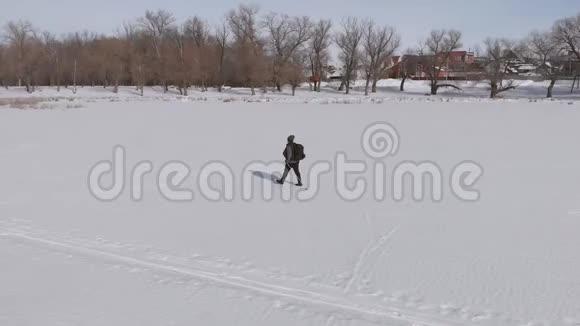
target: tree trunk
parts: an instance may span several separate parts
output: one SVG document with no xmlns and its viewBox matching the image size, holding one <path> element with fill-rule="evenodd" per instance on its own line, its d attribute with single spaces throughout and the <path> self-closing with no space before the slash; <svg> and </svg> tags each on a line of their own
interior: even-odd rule
<svg viewBox="0 0 580 326">
<path fill-rule="evenodd" d="M 255 91 L 255 88 L 252 84 L 251 89 L 251 95 L 254 95 L 252 96 L 256 95 Z"/>
<path fill-rule="evenodd" d="M 490 98 L 492 98 L 492 99 L 496 97 L 498 93 L 498 87 L 497 83 L 491 83 L 491 89 Z"/>
<path fill-rule="evenodd" d="M 292 87 L 292 96 L 296 96 L 295 95 L 296 86 L 294 84 Z"/>
<path fill-rule="evenodd" d="M 371 92 L 373 93 L 377 93 L 377 85 L 378 81 L 375 77 L 373 80 Z"/>
<path fill-rule="evenodd" d="M 61 74 L 57 73 L 56 84 L 57 88 L 57 92 L 60 92 L 61 88 L 61 83 L 59 75 Z"/>
<path fill-rule="evenodd" d="M 32 93 L 32 90 L 30 77 L 26 77 L 26 90 L 28 93 Z"/>
<path fill-rule="evenodd" d="M 437 95 L 438 89 L 439 88 L 437 84 L 432 84 L 431 87 L 431 95 Z"/>
<path fill-rule="evenodd" d="M 404 90 L 405 83 L 407 78 L 407 75 L 405 74 L 403 74 L 400 86 L 400 91 L 403 92 Z"/>
<path fill-rule="evenodd" d="M 276 84 L 276 90 L 279 92 L 281 92 L 281 86 L 280 82 L 277 81 Z"/>
<path fill-rule="evenodd" d="M 555 85 L 556 81 L 555 79 L 552 79 L 548 88 L 547 98 L 552 98 L 553 93 L 553 89 Z"/>
<path fill-rule="evenodd" d="M 76 94 L 77 90 L 76 81 L 76 77 L 77 65 L 77 61 L 75 58 L 74 62 L 73 77 L 73 94 Z"/>
<path fill-rule="evenodd" d="M 365 96 L 368 96 L 369 95 L 368 88 L 369 90 L 370 80 L 370 76 L 367 76 L 366 80 L 365 89 Z"/>
</svg>

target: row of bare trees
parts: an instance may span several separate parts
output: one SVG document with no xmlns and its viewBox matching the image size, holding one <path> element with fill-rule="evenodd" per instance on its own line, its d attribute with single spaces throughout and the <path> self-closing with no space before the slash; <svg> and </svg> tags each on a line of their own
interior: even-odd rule
<svg viewBox="0 0 580 326">
<path fill-rule="evenodd" d="M 4 87 L 25 85 L 28 92 L 33 92 L 36 85 L 48 85 L 71 88 L 76 92 L 76 87 L 86 85 L 110 87 L 117 93 L 119 85 L 133 85 L 142 93 L 145 85 L 161 85 L 166 92 L 172 84 L 185 96 L 189 87 L 196 86 L 203 90 L 215 85 L 221 91 L 223 84 L 250 87 L 255 95 L 255 88 L 273 85 L 280 91 L 285 84 L 292 84 L 293 90 L 306 80 L 308 69 L 321 79 L 327 66 L 331 23 L 324 20 L 316 22 L 307 17 L 291 17 L 279 14 L 271 14 L 261 18 L 256 7 L 242 5 L 228 13 L 220 24 L 212 26 L 199 17 L 193 17 L 179 25 L 171 13 L 163 10 L 147 11 L 144 16 L 131 23 L 125 24 L 113 37 L 87 33 L 73 33 L 59 37 L 49 32 L 41 32 L 28 21 L 9 22 L 5 27 L 0 48 L 0 82 Z"/>
<path fill-rule="evenodd" d="M 0 83 L 4 86 L 26 86 L 27 92 L 33 92 L 36 85 L 47 85 L 70 88 L 76 93 L 77 86 L 98 85 L 111 88 L 117 93 L 119 85 L 133 85 L 142 95 L 145 85 L 160 85 L 167 92 L 170 86 L 176 87 L 185 96 L 189 87 L 197 85 L 203 92 L 209 86 L 215 86 L 221 91 L 223 85 L 249 87 L 254 95 L 258 87 L 265 91 L 267 86 L 274 86 L 279 92 L 284 85 L 291 85 L 293 93 L 304 81 L 310 81 L 313 91 L 319 91 L 329 71 L 330 49 L 335 43 L 341 50 L 340 59 L 345 68 L 343 83 L 348 94 L 351 81 L 361 69 L 365 70 L 368 84 L 372 83 L 372 91 L 376 93 L 376 84 L 388 67 L 384 63 L 386 57 L 393 54 L 400 44 L 400 38 L 393 27 L 376 25 L 372 20 L 345 19 L 337 33 L 333 32 L 333 23 L 329 20 L 315 21 L 308 17 L 292 17 L 283 14 L 271 13 L 261 17 L 257 7 L 242 5 L 227 13 L 220 24 L 212 26 L 199 17 L 193 17 L 179 25 L 171 13 L 163 10 L 149 11 L 132 23 L 124 24 L 114 36 L 104 36 L 86 32 L 69 34 L 59 37 L 49 32 L 41 32 L 28 21 L 9 22 L 5 27 L 4 42 L 0 43 Z"/>
<path fill-rule="evenodd" d="M 484 51 L 486 78 L 490 84 L 490 97 L 495 98 L 499 93 L 517 88 L 514 82 L 512 69 L 517 63 L 532 64 L 537 72 L 550 82 L 547 88 L 547 97 L 551 98 L 553 94 L 553 89 L 557 81 L 561 79 L 566 75 L 576 74 L 575 81 L 578 77 L 580 58 L 580 13 L 579 15 L 558 20 L 550 30 L 540 31 L 534 31 L 522 40 L 516 41 L 505 39 L 487 39 L 484 43 Z"/>
<path fill-rule="evenodd" d="M 0 44 L 0 85 L 7 87 L 15 85 L 24 86 L 28 92 L 33 92 L 37 84 L 71 88 L 74 93 L 78 86 L 106 86 L 117 92 L 120 85 L 132 85 L 143 95 L 145 85 L 159 85 L 167 92 L 172 85 L 183 95 L 187 95 L 188 88 L 195 86 L 204 91 L 210 86 L 222 90 L 223 85 L 249 87 L 253 95 L 260 87 L 264 93 L 268 87 L 274 87 L 280 92 L 284 85 L 290 85 L 293 91 L 307 80 L 313 91 L 319 91 L 331 67 L 330 48 L 335 47 L 338 51 L 338 59 L 342 82 L 339 89 L 349 93 L 352 81 L 362 75 L 366 81 L 364 89 L 366 95 L 377 90 L 377 82 L 396 64 L 388 59 L 400 49 L 401 39 L 395 28 L 387 25 L 380 25 L 369 19 L 344 18 L 337 27 L 329 20 L 313 20 L 308 17 L 295 17 L 274 13 L 261 16 L 257 7 L 242 5 L 226 14 L 222 22 L 213 26 L 201 18 L 195 16 L 179 24 L 172 14 L 164 10 L 148 11 L 134 22 L 124 24 L 113 37 L 86 32 L 57 36 L 49 32 L 42 32 L 26 21 L 9 22 L 4 28 L 4 36 Z M 525 40 L 487 39 L 479 55 L 480 78 L 490 83 L 491 97 L 516 87 L 512 79 L 512 65 L 518 60 L 534 63 L 549 82 L 548 97 L 566 69 L 565 56 L 571 54 L 580 62 L 580 15 L 557 21 L 551 30 L 531 33 Z M 441 87 L 459 88 L 455 84 L 444 81 L 441 77 L 445 69 L 449 69 L 452 54 L 462 47 L 462 33 L 455 30 L 433 30 L 417 49 L 406 52 L 421 57 L 422 70 L 427 76 L 431 94 L 435 96 Z M 398 68 L 402 70 L 401 91 L 408 76 L 407 65 L 399 61 Z"/>
<path fill-rule="evenodd" d="M 576 74 L 575 82 L 580 72 L 580 14 L 573 17 L 564 18 L 556 22 L 550 30 L 542 31 L 534 31 L 522 40 L 499 39 L 489 38 L 483 42 L 483 50 L 479 49 L 477 61 L 470 67 L 475 71 L 471 78 L 484 80 L 490 84 L 490 97 L 494 98 L 499 94 L 517 87 L 514 79 L 517 75 L 517 65 L 528 65 L 534 67 L 534 71 L 550 82 L 547 88 L 547 97 L 551 98 L 553 94 L 553 89 L 557 81 L 567 75 Z M 450 55 L 462 46 L 461 41 L 461 32 L 452 30 L 434 30 L 425 42 L 421 43 L 418 49 L 410 52 L 423 56 L 428 67 L 427 72 L 432 95 L 437 94 L 438 89 L 442 87 L 460 88 L 453 83 L 440 83 L 442 68 L 453 68 L 449 63 Z M 406 76 L 404 74 L 400 90 L 403 90 Z"/>
<path fill-rule="evenodd" d="M 481 80 L 487 82 L 490 87 L 490 97 L 495 98 L 498 94 L 518 87 L 514 79 L 518 76 L 517 65 L 528 65 L 534 67 L 534 73 L 541 75 L 544 79 L 550 81 L 547 88 L 547 97 L 551 98 L 553 94 L 553 88 L 558 80 L 575 74 L 574 82 L 578 81 L 580 86 L 580 13 L 578 15 L 558 20 L 551 29 L 544 31 L 534 31 L 522 40 L 512 40 L 504 38 L 489 38 L 483 41 L 483 47 L 476 47 L 476 62 L 469 65 L 462 64 L 463 75 L 472 80 Z M 462 33 L 455 30 L 433 30 L 427 38 L 414 49 L 408 49 L 399 64 L 401 83 L 400 90 L 404 91 L 405 82 L 412 71 L 421 71 L 429 82 L 431 95 L 436 95 L 439 89 L 443 87 L 450 87 L 461 90 L 456 84 L 442 81 L 448 73 L 444 70 L 454 70 L 454 64 L 449 62 L 453 53 L 462 47 Z"/>
</svg>

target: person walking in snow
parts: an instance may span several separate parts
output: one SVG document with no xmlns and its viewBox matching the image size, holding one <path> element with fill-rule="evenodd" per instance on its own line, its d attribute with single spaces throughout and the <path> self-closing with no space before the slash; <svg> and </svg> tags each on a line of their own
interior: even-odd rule
<svg viewBox="0 0 580 326">
<path fill-rule="evenodd" d="M 299 162 L 305 158 L 304 147 L 300 144 L 294 143 L 295 135 L 290 135 L 287 139 L 287 144 L 283 152 L 285 160 L 285 169 L 281 179 L 275 181 L 279 184 L 283 184 L 291 168 L 296 175 L 298 180 L 297 186 L 303 186 L 301 176 L 299 169 Z"/>
</svg>

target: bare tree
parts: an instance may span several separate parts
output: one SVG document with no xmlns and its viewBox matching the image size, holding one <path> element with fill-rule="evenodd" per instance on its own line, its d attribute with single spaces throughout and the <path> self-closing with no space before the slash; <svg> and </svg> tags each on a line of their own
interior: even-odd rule
<svg viewBox="0 0 580 326">
<path fill-rule="evenodd" d="M 546 78 L 550 80 L 550 83 L 547 90 L 547 98 L 552 98 L 553 93 L 553 89 L 557 81 L 561 76 L 564 70 L 564 65 L 559 58 L 561 53 L 561 48 L 557 39 L 553 33 L 549 32 L 532 32 L 524 42 L 525 54 L 530 60 L 539 63 L 538 71 Z"/>
<path fill-rule="evenodd" d="M 2 86 L 8 89 L 8 84 L 7 84 L 5 79 L 7 74 L 6 71 L 6 63 L 5 65 L 7 55 L 6 54 L 6 48 L 4 44 L 0 43 L 0 86 Z"/>
<path fill-rule="evenodd" d="M 365 95 L 369 95 L 369 87 L 372 79 L 372 91 L 376 92 L 377 81 L 382 78 L 385 72 L 389 67 L 387 60 L 400 46 L 400 38 L 393 27 L 388 26 L 378 27 L 373 20 L 369 20 L 364 23 L 363 35 L 364 35 L 363 43 L 364 53 L 364 65 L 366 78 L 365 91 Z"/>
<path fill-rule="evenodd" d="M 277 90 L 281 92 L 281 82 L 282 78 L 281 73 L 294 54 L 301 49 L 304 44 L 309 41 L 312 36 L 312 24 L 309 17 L 293 17 L 272 13 L 265 17 L 263 24 L 268 33 L 268 43 L 274 58 L 273 67 L 273 77 Z"/>
<path fill-rule="evenodd" d="M 210 34 L 210 28 L 209 24 L 199 17 L 195 16 L 187 20 L 185 24 L 185 28 L 184 32 L 192 42 L 192 50 L 191 57 L 193 74 L 196 75 L 194 79 L 198 81 L 201 87 L 201 91 L 204 92 L 207 90 L 207 82 L 212 72 L 212 68 L 210 63 L 211 59 Z"/>
<path fill-rule="evenodd" d="M 111 77 L 113 81 L 113 93 L 118 93 L 121 79 L 126 78 L 126 57 L 125 46 L 123 41 L 117 38 L 110 38 L 110 48 L 109 53 L 111 72 Z"/>
<path fill-rule="evenodd" d="M 92 64 L 95 65 L 95 71 L 104 88 L 113 85 L 113 92 L 118 94 L 118 90 L 121 80 L 125 75 L 125 62 L 124 58 L 125 44 L 122 39 L 115 37 L 100 37 L 94 41 L 93 52 Z"/>
<path fill-rule="evenodd" d="M 237 70 L 238 78 L 243 79 L 243 82 L 251 88 L 252 95 L 255 95 L 255 87 L 260 83 L 264 81 L 265 70 L 263 56 L 263 48 L 262 43 L 259 39 L 258 32 L 257 19 L 258 7 L 252 6 L 240 5 L 237 10 L 233 10 L 226 16 L 231 31 L 235 38 L 235 46 L 237 53 L 236 59 L 237 63 Z"/>
<path fill-rule="evenodd" d="M 62 57 L 62 53 L 61 44 L 52 33 L 46 31 L 42 34 L 43 36 L 43 46 L 44 54 L 48 60 L 52 77 L 50 82 L 55 84 L 60 93 L 61 81 L 61 75 L 62 69 L 61 65 Z"/>
<path fill-rule="evenodd" d="M 314 84 L 314 90 L 320 93 L 320 85 L 323 75 L 324 68 L 327 64 L 328 56 L 328 49 L 330 45 L 332 22 L 329 20 L 321 20 L 313 26 L 313 31 L 310 46 L 310 57 L 309 55 L 312 77 Z"/>
<path fill-rule="evenodd" d="M 287 63 L 284 67 L 283 75 L 292 87 L 292 96 L 295 96 L 295 92 L 298 87 L 305 81 L 305 76 L 306 64 L 308 57 L 308 52 L 305 50 L 301 50 L 295 52 L 289 59 Z"/>
<path fill-rule="evenodd" d="M 73 66 L 74 64 L 72 78 L 73 82 L 73 86 L 72 90 L 73 94 L 76 94 L 77 92 L 77 82 L 76 84 L 77 78 L 77 59 L 74 59 L 74 61 Z"/>
<path fill-rule="evenodd" d="M 405 83 L 410 75 L 419 73 L 419 66 L 425 57 L 425 42 L 419 41 L 417 48 L 408 48 L 397 64 L 399 72 L 401 79 L 401 83 L 398 89 L 402 92 L 406 91 L 405 90 Z"/>
<path fill-rule="evenodd" d="M 580 59 L 580 13 L 574 17 L 570 17 L 560 20 L 556 22 L 553 28 L 553 32 L 556 39 L 560 44 L 564 48 L 575 55 L 579 61 Z"/>
<path fill-rule="evenodd" d="M 63 43 L 66 54 L 66 58 L 63 62 L 63 69 L 69 77 L 67 79 L 67 87 L 69 82 L 73 84 L 73 94 L 77 89 L 77 81 L 83 86 L 88 83 L 95 85 L 97 78 L 97 71 L 101 69 L 101 62 L 94 60 L 100 56 L 99 49 L 96 45 L 98 39 L 97 35 L 88 32 L 78 33 L 79 32 L 70 34 L 64 38 Z"/>
<path fill-rule="evenodd" d="M 23 79 L 26 79 L 26 86 L 27 92 L 32 92 L 31 83 L 32 75 L 31 77 L 32 72 L 30 68 L 32 57 L 31 44 L 35 38 L 35 30 L 32 24 L 27 21 L 20 21 L 16 22 L 9 22 L 5 28 L 5 36 L 8 43 L 10 45 L 15 49 L 16 55 L 16 74 L 18 81 L 18 87 L 22 86 Z"/>
<path fill-rule="evenodd" d="M 69 35 L 65 41 L 65 45 L 68 50 L 68 59 L 70 60 L 67 64 L 67 70 L 70 74 L 70 80 L 72 84 L 72 91 L 75 95 L 77 91 L 78 69 L 79 63 L 83 63 L 86 59 L 88 46 L 87 47 L 88 39 L 79 33 L 75 33 Z"/>
<path fill-rule="evenodd" d="M 362 24 L 357 18 L 349 17 L 342 22 L 342 31 L 336 35 L 335 41 L 340 50 L 339 58 L 343 66 L 343 83 L 346 88 L 346 94 L 349 94 L 350 90 L 350 83 L 356 76 L 356 72 L 361 60 L 361 54 L 359 50 L 359 46 L 363 37 L 364 31 Z"/>
<path fill-rule="evenodd" d="M 424 48 L 425 44 L 420 41 L 417 48 L 408 48 L 403 55 L 398 63 L 401 81 L 400 86 L 400 90 L 402 93 L 405 89 L 405 83 L 411 74 L 418 72 L 418 65 L 420 64 L 420 60 L 425 57 L 424 54 Z"/>
<path fill-rule="evenodd" d="M 453 52 L 462 46 L 461 39 L 462 35 L 461 32 L 454 30 L 433 30 L 427 39 L 424 45 L 426 52 L 428 65 L 428 69 L 427 73 L 429 77 L 430 81 L 431 95 L 436 95 L 440 87 L 451 87 L 457 89 L 461 89 L 453 84 L 440 84 L 439 81 L 441 73 L 444 69 L 444 68 L 449 66 L 449 59 Z"/>
<path fill-rule="evenodd" d="M 189 46 L 186 36 L 187 25 L 180 26 L 182 27 L 172 29 L 169 33 L 169 37 L 173 40 L 175 48 L 174 47 L 175 60 L 170 60 L 174 63 L 171 70 L 173 72 L 172 74 L 178 81 L 178 88 L 181 95 L 188 96 L 188 73 L 189 68 L 187 60 L 187 53 Z"/>
<path fill-rule="evenodd" d="M 159 10 L 155 12 L 147 10 L 145 16 L 138 19 L 138 22 L 140 26 L 149 38 L 155 54 L 157 69 L 157 74 L 162 86 L 167 93 L 168 89 L 166 71 L 166 64 L 163 52 L 164 43 L 173 27 L 175 20 L 174 16 L 168 12 L 163 10 Z"/>
<path fill-rule="evenodd" d="M 556 22 L 553 28 L 553 32 L 557 41 L 563 49 L 574 55 L 580 61 L 580 13 L 575 16 L 563 19 Z M 576 70 L 571 90 L 572 93 L 575 85 L 578 80 L 578 88 L 580 88 L 580 71 Z M 570 71 L 572 71 L 572 67 L 570 65 Z M 577 64 L 577 70 L 579 66 Z"/>
<path fill-rule="evenodd" d="M 131 76 L 132 84 L 140 94 L 142 97 L 144 94 L 144 89 L 146 77 L 146 47 L 142 36 L 144 33 L 140 31 L 136 25 L 128 23 L 124 23 L 121 38 L 124 42 L 125 45 L 124 50 L 124 56 L 127 66 L 129 75 Z"/>
<path fill-rule="evenodd" d="M 505 39 L 488 39 L 484 41 L 486 59 L 485 57 L 485 72 L 491 88 L 490 98 L 494 98 L 499 94 L 506 91 L 514 89 L 517 87 L 514 83 L 513 79 L 508 78 L 511 73 L 512 64 L 517 51 L 515 48 L 514 43 Z"/>
<path fill-rule="evenodd" d="M 228 45 L 228 41 L 230 32 L 226 23 L 227 22 L 223 22 L 215 28 L 215 39 L 218 51 L 218 58 L 219 56 L 218 65 L 218 70 L 217 74 L 218 80 L 218 92 L 222 92 L 223 86 L 225 82 L 224 68 L 226 51 Z"/>
</svg>

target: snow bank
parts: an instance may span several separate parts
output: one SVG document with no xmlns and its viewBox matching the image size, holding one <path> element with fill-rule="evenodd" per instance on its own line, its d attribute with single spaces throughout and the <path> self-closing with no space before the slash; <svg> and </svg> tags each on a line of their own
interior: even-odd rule
<svg viewBox="0 0 580 326">
<path fill-rule="evenodd" d="M 114 94 L 111 88 L 107 89 L 100 87 L 80 87 L 75 95 L 71 89 L 62 88 L 60 92 L 51 87 L 39 87 L 37 91 L 32 94 L 28 94 L 21 88 L 0 89 L 0 107 L 29 108 L 76 108 L 84 106 L 86 102 L 147 101 L 223 102 L 302 103 L 335 104 L 335 103 L 350 104 L 398 102 L 415 102 L 419 101 L 432 102 L 495 102 L 499 100 L 520 101 L 524 102 L 535 101 L 577 101 L 580 97 L 580 90 L 570 94 L 570 81 L 562 81 L 557 83 L 554 91 L 554 99 L 546 99 L 548 82 L 516 81 L 517 89 L 509 92 L 502 93 L 500 99 L 493 100 L 489 99 L 489 86 L 484 82 L 462 81 L 450 81 L 462 89 L 461 91 L 450 88 L 440 89 L 438 96 L 428 96 L 429 88 L 428 81 L 416 81 L 410 80 L 405 83 L 405 92 L 399 92 L 400 80 L 389 79 L 379 81 L 377 93 L 372 93 L 368 96 L 364 96 L 364 89 L 365 81 L 357 81 L 353 83 L 351 92 L 347 95 L 337 91 L 340 82 L 323 83 L 322 92 L 312 92 L 307 85 L 297 90 L 296 96 L 291 96 L 291 90 L 286 89 L 281 93 L 269 88 L 267 94 L 257 89 L 257 95 L 252 96 L 249 89 L 239 88 L 226 88 L 221 94 L 214 89 L 204 92 L 194 88 L 189 90 L 189 96 L 181 96 L 176 88 L 171 88 L 168 93 L 164 93 L 161 87 L 154 87 L 146 88 L 143 97 L 132 87 L 121 87 L 118 94 Z M 20 101 L 34 101 L 30 103 L 13 103 L 16 98 Z"/>
</svg>

